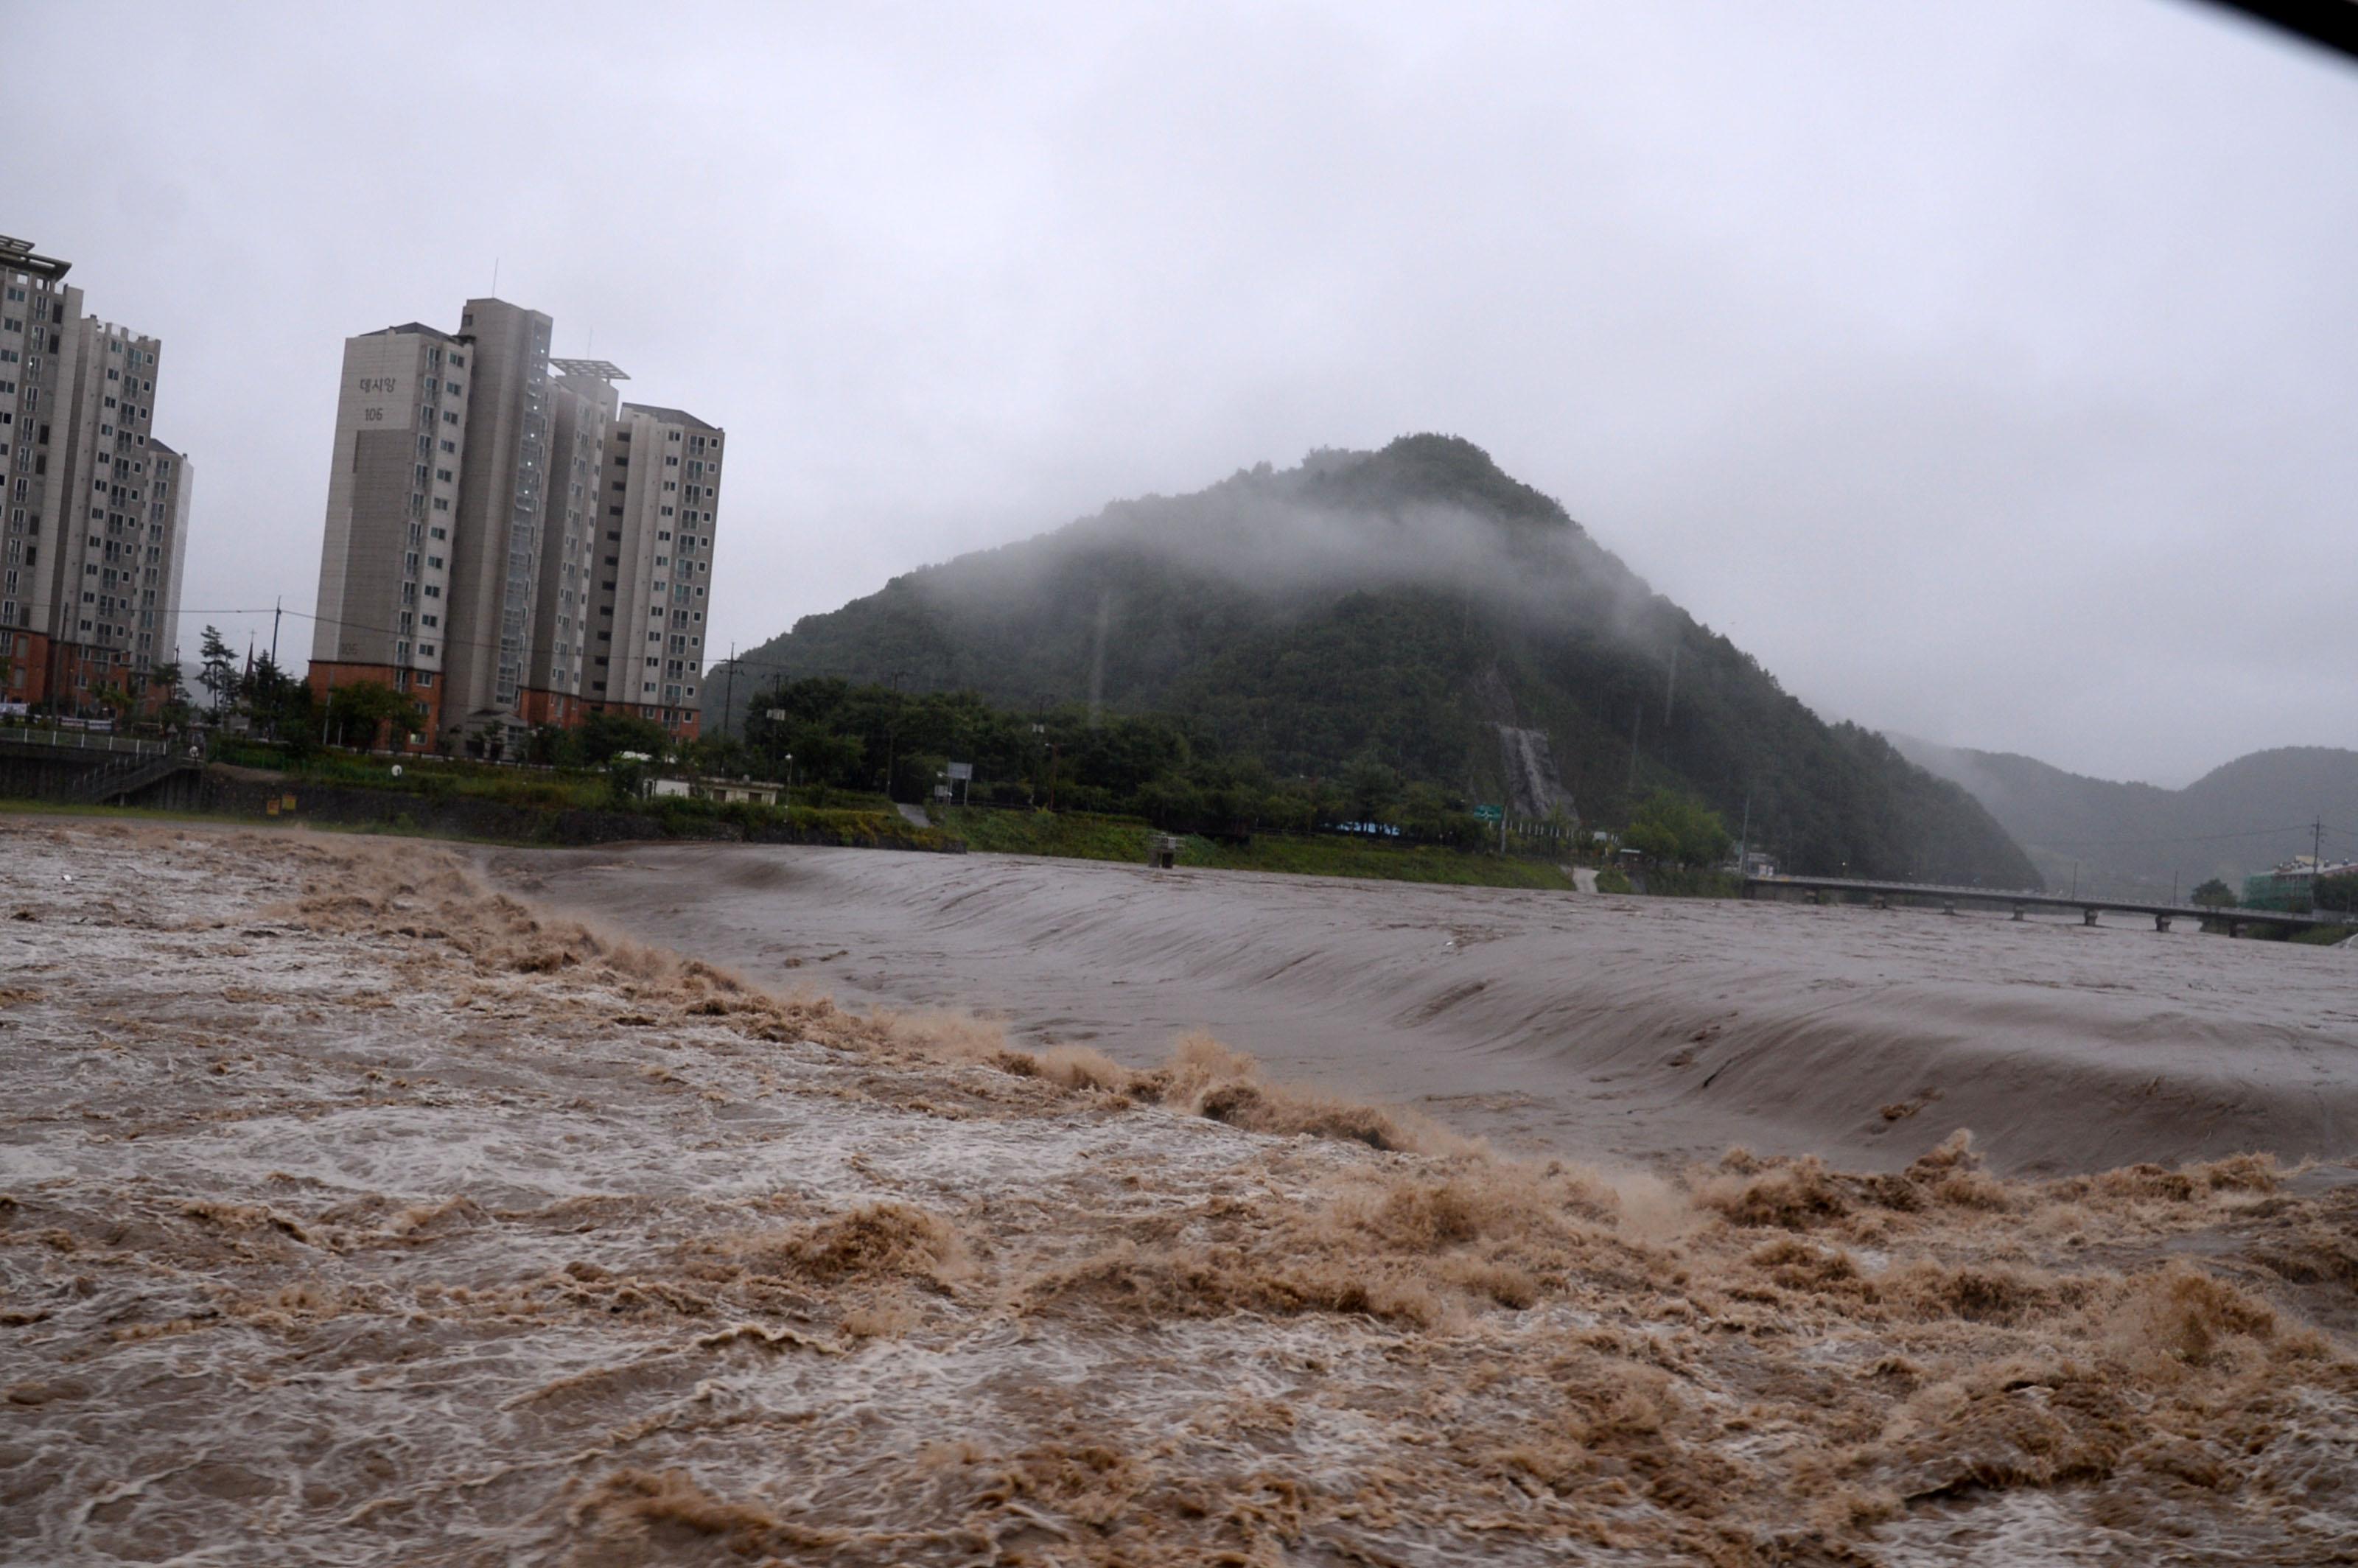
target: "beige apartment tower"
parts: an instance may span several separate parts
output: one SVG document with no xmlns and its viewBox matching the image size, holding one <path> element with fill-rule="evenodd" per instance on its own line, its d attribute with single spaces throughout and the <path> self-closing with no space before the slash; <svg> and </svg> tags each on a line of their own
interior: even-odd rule
<svg viewBox="0 0 2358 1568">
<path fill-rule="evenodd" d="M 27 243 L 0 237 L 0 476 L 5 476 L 5 526 L 0 542 L 0 703 L 82 716 L 158 704 L 168 694 L 146 679 L 157 666 L 177 661 L 178 606 L 193 473 L 189 459 L 154 438 L 153 420 L 161 351 L 157 340 L 81 314 L 82 291 L 63 282 L 70 264 L 34 254 Z"/>
<path fill-rule="evenodd" d="M 684 738 L 698 734 L 700 721 L 698 687 L 708 606 L 724 431 L 679 409 L 624 403 L 608 438 L 595 608 L 597 634 L 585 694 L 602 708 L 652 719 Z"/>
<path fill-rule="evenodd" d="M 692 736 L 717 506 L 720 431 L 680 412 L 621 404 L 614 384 L 628 377 L 609 362 L 550 358 L 551 319 L 499 299 L 468 300 L 455 334 L 415 323 L 347 340 L 330 481 L 311 676 L 314 693 L 328 697 L 338 684 L 369 680 L 411 693 L 427 715 L 408 746 L 514 756 L 534 726 L 572 726 L 600 708 L 641 713 Z M 630 695 L 614 697 L 617 641 L 629 643 Z M 631 617 L 627 638 L 617 632 L 617 614 Z"/>
<path fill-rule="evenodd" d="M 461 469 L 466 450 L 471 343 L 460 337 L 413 321 L 347 340 L 343 356 L 311 658 L 310 684 L 324 699 L 340 685 L 373 682 L 412 693 L 427 712 L 419 744 L 439 730 L 452 621 L 451 570 Z"/>
</svg>

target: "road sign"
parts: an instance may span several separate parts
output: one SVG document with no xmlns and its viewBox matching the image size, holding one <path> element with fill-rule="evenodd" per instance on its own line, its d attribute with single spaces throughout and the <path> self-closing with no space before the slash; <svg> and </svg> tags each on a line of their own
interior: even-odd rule
<svg viewBox="0 0 2358 1568">
<path fill-rule="evenodd" d="M 946 777 L 953 782 L 970 781 L 974 769 L 970 762 L 953 762 L 948 763 L 946 771 Z"/>
<path fill-rule="evenodd" d="M 1492 805 L 1477 805 L 1473 809 L 1473 813 L 1478 819 L 1490 823 L 1502 822 L 1504 817 L 1503 807 Z"/>
</svg>

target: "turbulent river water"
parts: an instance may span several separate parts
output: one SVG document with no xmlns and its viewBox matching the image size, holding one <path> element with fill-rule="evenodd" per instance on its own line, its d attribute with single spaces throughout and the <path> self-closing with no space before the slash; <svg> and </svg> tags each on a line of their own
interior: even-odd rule
<svg viewBox="0 0 2358 1568">
<path fill-rule="evenodd" d="M 2001 1168 L 2048 1173 L 2266 1150 L 2289 1160 L 2358 1149 L 2358 952 L 2237 941 L 2125 919 L 2104 925 L 1902 910 L 1621 898 L 1134 868 L 1070 861 L 731 845 L 497 855 L 492 868 L 514 885 L 644 937 L 737 966 L 767 984 L 808 980 L 848 1000 L 984 1011 L 1025 1042 L 1085 1041 L 1134 1065 L 1160 1059 L 1177 1033 L 1202 1027 L 1260 1058 L 1276 1075 L 1422 1108 L 1505 1147 L 1636 1161 L 1715 1153 L 1732 1142 L 1886 1167 L 1907 1162 L 1963 1126 Z"/>
<path fill-rule="evenodd" d="M 2297 1564 L 2358 1562 L 2358 1193 L 2335 1137 L 2347 1104 L 2346 955 L 1960 919 L 1472 892 L 870 852 L 671 848 L 475 856 L 417 841 L 0 820 L 0 1563 L 917 1568 L 1452 1568 L 1458 1564 L 1855 1568 L 1992 1563 Z"/>
</svg>

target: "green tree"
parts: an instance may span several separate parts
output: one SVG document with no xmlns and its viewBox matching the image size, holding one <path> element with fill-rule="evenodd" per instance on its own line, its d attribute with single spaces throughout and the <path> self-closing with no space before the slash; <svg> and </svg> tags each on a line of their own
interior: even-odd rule
<svg viewBox="0 0 2358 1568">
<path fill-rule="evenodd" d="M 154 665 L 142 677 L 142 696 L 155 696 L 159 703 L 157 717 L 162 723 L 174 727 L 185 725 L 191 717 L 183 684 L 183 667 L 177 660 Z"/>
<path fill-rule="evenodd" d="M 423 709 L 414 697 L 376 682 L 357 682 L 337 687 L 328 703 L 328 726 L 341 743 L 373 747 L 381 731 L 389 722 L 397 739 L 416 730 L 423 719 Z"/>
<path fill-rule="evenodd" d="M 289 739 L 306 735 L 317 719 L 308 686 L 282 670 L 268 653 L 257 654 L 253 668 L 240 678 L 238 688 L 239 704 L 258 729 L 274 739 Z"/>
<path fill-rule="evenodd" d="M 591 714 L 577 730 L 581 761 L 593 765 L 604 763 L 619 752 L 635 752 L 660 759 L 672 746 L 671 737 L 660 723 L 622 714 L 600 712 Z"/>
<path fill-rule="evenodd" d="M 212 713 L 218 719 L 224 706 L 235 694 L 239 682 L 233 654 L 216 628 L 209 624 L 205 627 L 200 646 L 200 671 L 198 683 L 210 696 Z"/>
<path fill-rule="evenodd" d="M 1728 853 L 1733 842 L 1721 818 L 1698 801 L 1674 792 L 1659 790 L 1639 806 L 1622 835 L 1622 842 L 1662 863 L 1685 866 L 1714 863 Z"/>
<path fill-rule="evenodd" d="M 1345 770 L 1341 781 L 1345 803 L 1354 821 L 1373 822 L 1385 820 L 1401 794 L 1401 780 L 1396 772 L 1372 757 L 1361 755 Z"/>
<path fill-rule="evenodd" d="M 607 786 L 610 802 L 618 808 L 635 809 L 643 804 L 646 795 L 650 776 L 646 765 L 633 761 L 614 760 L 607 763 L 608 774 Z"/>
<path fill-rule="evenodd" d="M 2233 908 L 2238 901 L 2235 893 L 2223 879 L 2213 877 L 2196 886 L 2189 895 L 2190 902 L 2196 906 L 2209 908 Z"/>
<path fill-rule="evenodd" d="M 2315 892 L 2315 905 L 2318 910 L 2346 914 L 2358 913 L 2358 871 L 2320 877 L 2317 882 Z"/>
</svg>

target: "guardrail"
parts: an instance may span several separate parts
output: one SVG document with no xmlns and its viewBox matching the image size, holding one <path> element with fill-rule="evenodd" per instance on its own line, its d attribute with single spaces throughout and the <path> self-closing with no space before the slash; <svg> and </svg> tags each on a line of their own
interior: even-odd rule
<svg viewBox="0 0 2358 1568">
<path fill-rule="evenodd" d="M 1743 888 L 1747 898 L 1755 888 L 1869 894 L 1880 903 L 1893 897 L 1937 900 L 1952 905 L 1957 901 L 2013 904 L 2017 920 L 2028 907 L 2081 911 L 2092 925 L 2099 911 L 2151 915 L 2167 930 L 2169 921 L 2183 918 L 2239 926 L 2269 925 L 2295 927 L 2358 925 L 2358 916 L 2338 911 L 2284 911 L 2233 907 L 2223 908 L 2077 893 L 2054 893 L 2040 890 L 2014 890 L 1950 884 L 1909 883 L 1837 877 L 1779 875 L 1745 877 Z"/>
<path fill-rule="evenodd" d="M 111 752 L 142 756 L 161 756 L 173 749 L 169 743 L 102 732 L 27 727 L 0 729 L 0 745 L 8 743 L 48 746 L 59 749 Z"/>
</svg>

